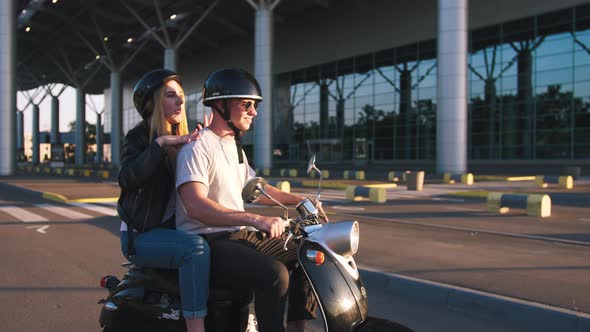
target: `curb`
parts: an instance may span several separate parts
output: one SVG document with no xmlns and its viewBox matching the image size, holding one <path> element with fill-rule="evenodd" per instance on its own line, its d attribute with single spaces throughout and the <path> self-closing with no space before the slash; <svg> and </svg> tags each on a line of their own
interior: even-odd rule
<svg viewBox="0 0 590 332">
<path fill-rule="evenodd" d="M 367 267 L 360 267 L 359 271 L 370 294 L 373 290 L 381 296 L 396 298 L 400 298 L 409 302 L 418 302 L 424 305 L 432 306 L 444 311 L 448 311 L 477 320 L 502 321 L 506 325 L 517 330 L 545 332 L 545 331 L 576 332 L 590 331 L 590 314 L 575 311 L 476 290 L 461 287 L 397 274 L 381 272 Z"/>
<path fill-rule="evenodd" d="M 64 203 L 69 203 L 73 202 L 78 203 L 101 203 L 116 202 L 118 199 L 118 197 L 89 198 L 70 199 L 60 194 L 49 192 L 44 192 L 3 182 L 0 182 L 0 187 L 4 186 L 21 192 L 37 195 L 41 198 L 53 201 Z"/>
</svg>

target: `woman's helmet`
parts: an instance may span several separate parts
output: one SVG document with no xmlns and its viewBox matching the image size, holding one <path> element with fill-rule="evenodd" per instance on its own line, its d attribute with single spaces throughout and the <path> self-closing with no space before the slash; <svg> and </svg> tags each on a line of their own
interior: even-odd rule
<svg viewBox="0 0 590 332">
<path fill-rule="evenodd" d="M 152 98 L 155 91 L 165 83 L 171 80 L 175 80 L 182 85 L 181 77 L 175 72 L 167 69 L 156 69 L 145 74 L 136 84 L 133 90 L 133 101 L 136 109 L 144 120 L 148 118 L 150 114 L 146 107 L 148 101 Z"/>
<path fill-rule="evenodd" d="M 252 99 L 258 101 L 262 101 L 261 89 L 256 79 L 251 74 L 244 70 L 239 68 L 223 68 L 211 73 L 205 82 L 203 89 L 203 104 L 210 107 L 215 100 L 235 98 L 242 99 Z"/>
</svg>

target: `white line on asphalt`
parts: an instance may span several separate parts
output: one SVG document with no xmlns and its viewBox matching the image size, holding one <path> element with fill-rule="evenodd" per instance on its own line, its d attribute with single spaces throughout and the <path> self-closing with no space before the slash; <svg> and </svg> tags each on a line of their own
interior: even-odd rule
<svg viewBox="0 0 590 332">
<path fill-rule="evenodd" d="M 441 201 L 458 202 L 465 202 L 465 200 L 463 199 L 447 198 L 439 198 L 435 197 L 431 199 L 434 201 Z"/>
<path fill-rule="evenodd" d="M 49 204 L 37 204 L 36 206 L 43 209 L 59 215 L 65 217 L 69 219 L 89 219 L 93 218 L 93 216 L 75 211 L 71 209 L 67 209 L 63 207 L 58 206 Z"/>
<path fill-rule="evenodd" d="M 585 221 L 590 222 L 590 219 L 586 218 L 582 218 L 578 219 L 581 221 Z"/>
<path fill-rule="evenodd" d="M 51 226 L 48 225 L 44 225 L 42 226 L 28 226 L 27 229 L 37 228 L 36 231 L 40 233 L 44 234 L 48 233 L 45 230 Z"/>
<path fill-rule="evenodd" d="M 484 210 L 478 209 L 463 208 L 459 207 L 446 207 L 446 209 L 451 210 L 462 211 L 479 212 L 484 212 Z"/>
<path fill-rule="evenodd" d="M 22 208 L 14 206 L 3 206 L 5 207 L 0 207 L 0 211 L 7 213 L 21 221 L 26 222 L 37 222 L 48 221 L 48 219 L 44 217 L 28 211 Z"/>
<path fill-rule="evenodd" d="M 364 211 L 365 209 L 366 208 L 359 207 L 347 206 L 343 206 L 337 205 L 335 206 L 331 206 L 331 208 L 339 210 L 357 211 Z"/>
<path fill-rule="evenodd" d="M 94 204 L 84 203 L 72 202 L 68 202 L 67 204 L 79 207 L 100 213 L 105 215 L 112 216 L 116 216 L 118 215 L 116 209 L 104 206 L 102 206 Z"/>
</svg>

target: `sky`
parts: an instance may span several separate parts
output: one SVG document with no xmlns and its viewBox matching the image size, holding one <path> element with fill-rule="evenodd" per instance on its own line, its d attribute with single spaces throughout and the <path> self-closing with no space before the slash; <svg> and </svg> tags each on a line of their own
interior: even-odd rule
<svg viewBox="0 0 590 332">
<path fill-rule="evenodd" d="M 59 122 L 60 132 L 67 132 L 70 130 L 68 124 L 76 119 L 76 91 L 73 87 L 68 86 L 59 97 Z M 24 133 L 30 135 L 32 132 L 32 104 L 28 105 L 29 97 L 34 95 L 36 89 L 28 90 L 28 95 L 22 91 L 17 92 L 17 109 L 24 112 Z M 50 131 L 51 123 L 51 97 L 47 96 L 43 99 L 45 92 L 38 94 L 33 100 L 35 104 L 42 100 L 39 106 L 39 128 L 40 132 L 46 131 Z M 86 121 L 92 124 L 96 123 L 96 111 L 102 112 L 104 108 L 104 94 L 99 95 L 86 95 Z M 62 89 L 62 85 L 58 84 L 52 90 L 52 94 L 57 94 Z M 103 118 L 103 126 L 104 124 L 104 116 Z"/>
</svg>

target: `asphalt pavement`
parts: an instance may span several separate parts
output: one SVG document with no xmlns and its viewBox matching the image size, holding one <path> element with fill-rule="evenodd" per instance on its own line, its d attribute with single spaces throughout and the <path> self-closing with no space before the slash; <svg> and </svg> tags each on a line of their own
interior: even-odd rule
<svg viewBox="0 0 590 332">
<path fill-rule="evenodd" d="M 381 204 L 366 201 L 347 202 L 342 189 L 324 189 L 321 193 L 331 220 L 357 219 L 361 225 L 361 245 L 356 257 L 369 292 L 372 314 L 399 321 L 420 331 L 462 330 L 497 331 L 590 331 L 590 179 L 576 180 L 575 189 L 540 188 L 531 181 L 516 182 L 498 181 L 477 182 L 471 186 L 459 184 L 426 183 L 423 191 L 408 191 L 403 184 L 387 190 L 387 203 Z M 34 176 L 0 177 L 0 187 L 27 192 L 45 200 L 71 204 L 92 204 L 111 208 L 120 191 L 116 183 L 96 180 Z M 516 209 L 504 214 L 488 212 L 484 197 L 486 191 L 496 191 L 550 194 L 552 202 L 552 216 L 547 218 L 528 216 L 525 211 Z M 425 321 L 419 311 L 426 311 L 439 318 L 438 328 Z M 277 209 L 248 206 L 254 212 L 274 214 Z M 314 188 L 301 187 L 291 189 L 299 193 L 314 195 Z M 347 180 L 346 184 L 361 184 L 369 182 Z"/>
</svg>

